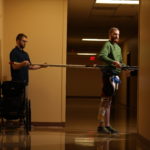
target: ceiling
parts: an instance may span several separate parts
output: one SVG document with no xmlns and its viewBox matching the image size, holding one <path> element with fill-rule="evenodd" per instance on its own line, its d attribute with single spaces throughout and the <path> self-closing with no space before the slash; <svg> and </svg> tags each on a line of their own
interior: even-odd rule
<svg viewBox="0 0 150 150">
<path fill-rule="evenodd" d="M 121 43 L 127 39 L 133 37 L 137 36 L 138 32 L 138 15 L 139 9 L 138 5 L 118 5 L 110 4 L 112 5 L 106 4 L 97 4 L 96 5 L 95 0 L 68 0 L 68 52 L 71 51 L 97 51 L 103 43 L 101 42 L 84 42 L 80 40 L 83 38 L 108 38 L 108 32 L 109 28 L 114 26 L 119 28 L 121 32 L 121 37 L 120 39 Z"/>
</svg>

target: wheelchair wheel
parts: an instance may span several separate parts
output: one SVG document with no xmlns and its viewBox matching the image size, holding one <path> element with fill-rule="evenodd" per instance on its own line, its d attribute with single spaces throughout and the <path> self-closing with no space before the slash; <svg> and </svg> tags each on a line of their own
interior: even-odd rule
<svg viewBox="0 0 150 150">
<path fill-rule="evenodd" d="M 0 101 L 0 133 L 2 130 L 2 111 L 1 100 Z"/>
<path fill-rule="evenodd" d="M 0 115 L 0 133 L 2 132 L 2 119 Z M 1 114 L 0 114 L 1 115 Z"/>
<path fill-rule="evenodd" d="M 1 133 L 4 125 L 3 112 L 1 105 L 0 108 L 0 131 Z"/>
<path fill-rule="evenodd" d="M 31 113 L 30 100 L 26 99 L 25 108 L 25 116 L 24 121 L 25 125 L 24 123 L 26 132 L 28 135 L 30 130 L 31 132 Z"/>
<path fill-rule="evenodd" d="M 29 99 L 28 108 L 28 126 L 30 132 L 31 130 L 31 103 Z"/>
</svg>

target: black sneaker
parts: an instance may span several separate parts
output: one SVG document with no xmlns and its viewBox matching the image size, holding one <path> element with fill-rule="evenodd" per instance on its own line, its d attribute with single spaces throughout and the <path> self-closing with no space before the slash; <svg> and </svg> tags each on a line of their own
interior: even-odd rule
<svg viewBox="0 0 150 150">
<path fill-rule="evenodd" d="M 117 134 L 118 132 L 118 131 L 110 126 L 106 127 L 105 128 L 112 134 Z"/>
<path fill-rule="evenodd" d="M 97 130 L 99 133 L 104 134 L 111 134 L 111 133 L 107 128 L 103 127 L 98 127 Z"/>
</svg>

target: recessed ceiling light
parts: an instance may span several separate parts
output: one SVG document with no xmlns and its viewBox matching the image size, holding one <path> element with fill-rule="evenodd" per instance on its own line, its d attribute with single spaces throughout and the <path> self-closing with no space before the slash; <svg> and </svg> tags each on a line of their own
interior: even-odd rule
<svg viewBox="0 0 150 150">
<path fill-rule="evenodd" d="M 82 41 L 103 41 L 101 42 L 105 41 L 108 41 L 110 39 L 99 39 L 87 38 L 83 38 Z"/>
<path fill-rule="evenodd" d="M 139 0 L 96 0 L 96 3 L 105 4 L 139 4 Z"/>
</svg>

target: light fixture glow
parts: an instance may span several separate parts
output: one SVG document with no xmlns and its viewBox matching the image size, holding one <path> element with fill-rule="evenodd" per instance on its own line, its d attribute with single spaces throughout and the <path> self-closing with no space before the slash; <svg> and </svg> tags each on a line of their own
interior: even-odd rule
<svg viewBox="0 0 150 150">
<path fill-rule="evenodd" d="M 96 3 L 105 4 L 133 4 L 138 5 L 139 4 L 139 0 L 96 0 Z"/>
<path fill-rule="evenodd" d="M 75 139 L 75 143 L 78 145 L 86 146 L 90 146 L 93 147 L 95 143 L 95 139 L 93 137 L 89 138 L 83 137 L 85 138 L 80 137 L 76 137 Z"/>
<path fill-rule="evenodd" d="M 108 39 L 99 39 L 87 38 L 83 38 L 82 41 L 101 41 L 102 42 L 110 40 Z"/>
<path fill-rule="evenodd" d="M 87 56 L 94 56 L 98 54 L 95 53 L 77 53 L 77 55 L 81 55 L 84 56 L 82 55 Z"/>
</svg>

